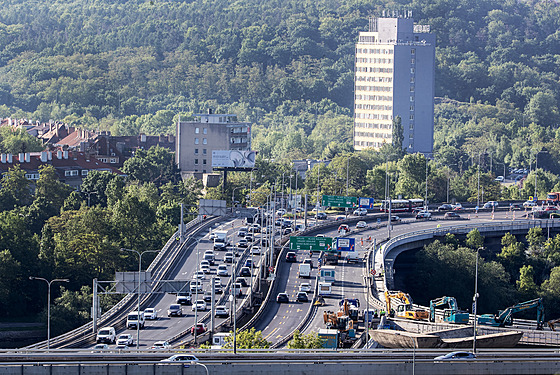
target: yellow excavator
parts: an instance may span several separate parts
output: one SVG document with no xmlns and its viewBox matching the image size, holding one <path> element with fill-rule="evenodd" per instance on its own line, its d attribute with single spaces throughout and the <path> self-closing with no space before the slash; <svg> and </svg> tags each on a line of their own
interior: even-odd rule
<svg viewBox="0 0 560 375">
<path fill-rule="evenodd" d="M 428 320 L 429 316 L 429 311 L 417 308 L 412 305 L 412 298 L 407 294 L 403 292 L 399 291 L 385 291 L 385 296 L 387 311 L 390 314 L 392 310 L 391 307 L 391 299 L 393 298 L 401 301 L 403 303 L 398 305 L 394 316 L 398 317 L 415 320 Z"/>
</svg>

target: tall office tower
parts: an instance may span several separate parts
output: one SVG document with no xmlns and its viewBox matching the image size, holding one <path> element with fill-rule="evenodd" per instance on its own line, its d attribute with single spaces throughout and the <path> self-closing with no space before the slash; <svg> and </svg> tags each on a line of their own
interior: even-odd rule
<svg viewBox="0 0 560 375">
<path fill-rule="evenodd" d="M 435 35 L 431 33 L 428 25 L 415 25 L 413 18 L 370 18 L 369 32 L 360 32 L 356 46 L 355 73 L 354 138 L 354 148 L 358 150 L 369 148 L 379 149 L 384 143 L 392 144 L 393 120 L 400 116 L 404 135 L 402 146 L 409 152 L 431 153 L 433 148 L 434 109 Z"/>
</svg>

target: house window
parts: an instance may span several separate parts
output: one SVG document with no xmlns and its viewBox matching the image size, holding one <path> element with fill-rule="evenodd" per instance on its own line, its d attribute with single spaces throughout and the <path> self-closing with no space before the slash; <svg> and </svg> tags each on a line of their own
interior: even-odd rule
<svg viewBox="0 0 560 375">
<path fill-rule="evenodd" d="M 199 134 L 200 129 L 197 127 L 195 129 L 195 134 Z"/>
<path fill-rule="evenodd" d="M 78 170 L 68 170 L 66 171 L 65 172 L 65 176 L 78 176 Z"/>
<path fill-rule="evenodd" d="M 194 159 L 194 164 L 197 165 L 199 164 L 199 159 Z"/>
<path fill-rule="evenodd" d="M 194 141 L 195 145 L 198 145 L 199 143 L 199 138 L 195 138 Z"/>
<path fill-rule="evenodd" d="M 199 151 L 199 149 L 197 148 L 195 149 L 194 150 L 194 154 L 197 155 L 198 155 Z"/>
<path fill-rule="evenodd" d="M 203 144 L 207 144 L 207 138 L 203 138 Z"/>
<path fill-rule="evenodd" d="M 207 159 L 203 159 L 203 165 L 206 165 L 207 163 Z"/>
<path fill-rule="evenodd" d="M 117 163 L 117 159 L 115 158 L 111 158 L 110 161 L 110 163 Z"/>
<path fill-rule="evenodd" d="M 207 128 L 203 128 L 203 134 L 207 134 Z"/>
<path fill-rule="evenodd" d="M 411 55 L 415 55 L 415 49 L 411 49 Z"/>
<path fill-rule="evenodd" d="M 81 173 L 82 176 L 87 176 L 88 172 L 88 170 L 82 170 Z"/>
<path fill-rule="evenodd" d="M 411 74 L 414 74 L 415 72 L 415 68 L 411 68 L 410 70 Z"/>
<path fill-rule="evenodd" d="M 207 150 L 205 147 L 203 150 L 203 155 L 207 155 Z"/>
<path fill-rule="evenodd" d="M 25 175 L 26 178 L 30 180 L 38 180 L 39 178 L 39 173 L 29 173 Z"/>
</svg>

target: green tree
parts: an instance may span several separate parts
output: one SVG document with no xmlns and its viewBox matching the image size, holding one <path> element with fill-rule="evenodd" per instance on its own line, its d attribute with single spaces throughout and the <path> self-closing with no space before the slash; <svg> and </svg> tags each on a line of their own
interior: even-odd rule
<svg viewBox="0 0 560 375">
<path fill-rule="evenodd" d="M 17 164 L 15 166 L 3 174 L 1 182 L 0 197 L 1 210 L 9 210 L 17 206 L 21 206 L 28 205 L 32 200 L 31 183 L 25 176 L 26 172 Z"/>
<path fill-rule="evenodd" d="M 466 243 L 467 246 L 473 249 L 477 249 L 483 246 L 484 244 L 484 236 L 481 235 L 479 231 L 476 228 L 472 230 L 467 234 Z"/>
<path fill-rule="evenodd" d="M 65 184 L 59 180 L 53 165 L 48 165 L 39 167 L 39 178 L 36 184 L 35 195 L 34 200 L 44 199 L 48 206 L 52 208 L 57 213 L 59 212 L 72 190 L 70 186 Z"/>
<path fill-rule="evenodd" d="M 44 150 L 44 147 L 40 139 L 31 135 L 22 129 L 14 129 L 7 127 L 2 127 L 0 130 L 0 144 L 1 152 L 13 154 L 33 152 L 39 152 Z"/>
<path fill-rule="evenodd" d="M 529 254 L 535 256 L 539 256 L 543 250 L 543 245 L 545 241 L 542 228 L 540 227 L 534 227 L 530 228 L 526 237 L 529 246 L 527 250 Z"/>
<path fill-rule="evenodd" d="M 536 297 L 538 293 L 538 287 L 534 280 L 534 271 L 532 265 L 524 265 L 519 271 L 519 279 L 516 283 L 518 291 L 520 292 L 524 299 L 531 299 Z"/>
<path fill-rule="evenodd" d="M 125 161 L 122 171 L 127 174 L 129 179 L 141 182 L 151 182 L 159 186 L 163 185 L 168 182 L 176 183 L 180 179 L 179 172 L 175 163 L 173 154 L 167 149 L 158 146 L 154 146 L 147 150 L 137 150 L 135 156 Z"/>
<path fill-rule="evenodd" d="M 324 345 L 324 340 L 320 338 L 317 332 L 312 332 L 303 336 L 300 331 L 296 330 L 293 335 L 293 339 L 289 341 L 287 345 L 288 349 L 319 349 L 324 348 L 323 343 Z"/>
<path fill-rule="evenodd" d="M 253 327 L 248 330 L 242 331 L 236 330 L 236 347 L 239 349 L 266 349 L 270 347 L 270 342 L 263 338 L 261 331 L 256 331 L 254 327 Z M 225 338 L 226 343 L 223 348 L 233 348 L 233 334 Z"/>
<path fill-rule="evenodd" d="M 401 117 L 400 116 L 396 116 L 393 120 L 392 129 L 392 145 L 395 149 L 395 150 L 398 154 L 402 154 L 403 149 L 404 133 Z"/>
</svg>

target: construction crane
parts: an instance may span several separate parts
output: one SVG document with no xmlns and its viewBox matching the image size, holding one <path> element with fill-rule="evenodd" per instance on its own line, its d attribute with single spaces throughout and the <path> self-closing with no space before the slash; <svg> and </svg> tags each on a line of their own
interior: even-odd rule
<svg viewBox="0 0 560 375">
<path fill-rule="evenodd" d="M 444 309 L 443 321 L 448 323 L 463 324 L 468 324 L 469 320 L 469 313 L 459 310 L 456 299 L 453 297 L 444 296 L 430 301 L 430 314 L 429 319 L 431 322 L 435 322 L 436 311 L 436 307 L 447 305 L 449 306 L 449 309 Z"/>
<path fill-rule="evenodd" d="M 407 294 L 403 292 L 399 291 L 385 291 L 385 296 L 387 311 L 390 315 L 391 311 L 391 297 L 401 301 L 403 304 L 397 305 L 396 316 L 399 317 L 416 320 L 429 319 L 429 312 L 425 310 L 420 309 L 413 307 L 411 297 Z"/>
<path fill-rule="evenodd" d="M 497 327 L 511 326 L 513 322 L 512 314 L 533 308 L 537 308 L 537 329 L 542 331 L 544 323 L 544 307 L 541 298 L 536 299 L 520 303 L 499 311 L 497 315 L 487 314 L 481 315 L 477 320 L 479 324 Z"/>
</svg>

